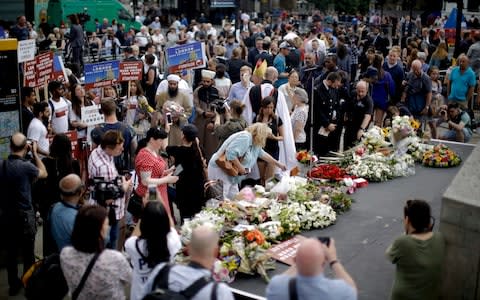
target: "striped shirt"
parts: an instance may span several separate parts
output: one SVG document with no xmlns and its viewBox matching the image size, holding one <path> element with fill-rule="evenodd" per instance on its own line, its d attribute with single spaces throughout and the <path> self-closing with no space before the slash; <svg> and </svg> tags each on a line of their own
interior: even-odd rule
<svg viewBox="0 0 480 300">
<path fill-rule="evenodd" d="M 114 163 L 114 157 L 108 154 L 99 146 L 93 150 L 89 158 L 88 165 L 89 178 L 92 179 L 96 177 L 103 177 L 105 181 L 111 181 L 115 179 L 119 175 Z M 118 220 L 122 219 L 125 213 L 125 199 L 126 198 L 122 197 L 114 200 L 116 219 Z M 97 202 L 92 198 L 90 198 L 90 204 L 94 204 Z"/>
</svg>

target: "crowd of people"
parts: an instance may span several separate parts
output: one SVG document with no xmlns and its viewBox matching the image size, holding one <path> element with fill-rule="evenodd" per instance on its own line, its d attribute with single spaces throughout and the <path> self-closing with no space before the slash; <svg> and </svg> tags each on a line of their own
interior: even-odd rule
<svg viewBox="0 0 480 300">
<path fill-rule="evenodd" d="M 2 209 L 13 211 L 12 220 L 23 231 L 10 231 L 8 276 L 11 296 L 19 292 L 21 283 L 18 277 L 16 254 L 19 248 L 23 248 L 24 272 L 34 263 L 35 211 L 44 219 L 43 256 L 58 252 L 69 291 L 80 299 L 125 299 L 124 286 L 131 285 L 130 299 L 141 299 L 166 279 L 166 288 L 179 292 L 210 273 L 218 248 L 218 234 L 206 225 L 195 229 L 188 248 L 191 264 L 184 266 L 172 264 L 181 244 L 175 226 L 192 217 L 205 206 L 204 183 L 209 179 L 223 182 L 223 198 L 233 198 L 246 181 L 264 184 L 277 174 L 290 170 L 296 165 L 295 152 L 306 148 L 321 156 L 355 146 L 370 126 L 385 126 L 395 115 L 407 115 L 420 120 L 433 136 L 468 143 L 476 127 L 471 112 L 480 64 L 480 33 L 463 40 L 464 52 L 451 58 L 440 17 L 427 25 L 403 17 L 388 37 L 376 15 L 346 23 L 328 22 L 325 15 L 313 12 L 308 32 L 302 32 L 287 18 L 258 22 L 242 12 L 235 26 L 227 20 L 219 31 L 207 22 L 174 20 L 164 37 L 157 18 L 136 33 L 106 19 L 89 35 L 87 47 L 113 52 L 126 61 L 142 61 L 144 68 L 144 79 L 87 91 L 79 80 L 84 54 L 83 43 L 75 43 L 68 83 L 52 81 L 48 84 L 49 99 L 37 99 L 34 89 L 22 88 L 22 133 L 15 133 L 10 140 L 11 155 L 2 164 L 0 183 L 9 185 L 10 206 Z M 404 213 L 406 236 L 397 239 L 387 251 L 388 258 L 398 266 L 392 298 L 432 299 L 438 293 L 440 268 L 444 247 L 442 237 L 432 231 L 429 205 L 422 200 L 408 201 Z M 267 299 L 287 299 L 293 288 L 302 300 L 323 295 L 328 299 L 357 299 L 357 286 L 337 258 L 334 239 L 327 245 L 309 238 L 298 249 L 296 271 L 273 278 L 266 291 Z M 205 68 L 166 74 L 164 49 L 195 41 L 205 43 L 207 60 Z M 204 299 L 214 292 L 220 300 L 233 298 L 227 286 L 208 279 L 193 299 Z M 92 127 L 82 121 L 81 107 L 99 104 L 106 122 Z M 12 35 L 20 39 L 32 38 L 24 17 L 20 17 Z M 128 209 L 130 197 L 142 198 L 143 213 L 133 216 Z M 71 16 L 70 38 L 84 39 L 77 17 Z M 73 156 L 68 131 L 76 130 L 80 151 Z M 337 279 L 327 279 L 323 272 L 329 264 Z M 86 282 L 79 284 L 89 264 L 94 266 Z M 124 248 L 132 264 L 120 253 Z M 437 126 L 449 126 L 438 134 Z M 24 159 L 28 152 L 33 164 Z"/>
</svg>

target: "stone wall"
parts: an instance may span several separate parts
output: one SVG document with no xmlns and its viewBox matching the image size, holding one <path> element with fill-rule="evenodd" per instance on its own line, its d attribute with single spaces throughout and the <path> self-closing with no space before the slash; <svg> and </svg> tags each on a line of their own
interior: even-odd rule
<svg viewBox="0 0 480 300">
<path fill-rule="evenodd" d="M 443 195 L 441 212 L 440 229 L 446 240 L 446 255 L 444 263 L 442 299 L 451 299 L 480 300 L 480 151 L 479 142 L 454 179 L 451 184 Z"/>
</svg>

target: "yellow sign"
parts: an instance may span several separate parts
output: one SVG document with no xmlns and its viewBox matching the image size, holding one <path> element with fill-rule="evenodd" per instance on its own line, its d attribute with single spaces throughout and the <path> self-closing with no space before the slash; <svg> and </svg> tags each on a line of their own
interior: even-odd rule
<svg viewBox="0 0 480 300">
<path fill-rule="evenodd" d="M 18 41 L 15 39 L 1 39 L 0 42 L 0 51 L 17 50 L 18 45 Z"/>
</svg>

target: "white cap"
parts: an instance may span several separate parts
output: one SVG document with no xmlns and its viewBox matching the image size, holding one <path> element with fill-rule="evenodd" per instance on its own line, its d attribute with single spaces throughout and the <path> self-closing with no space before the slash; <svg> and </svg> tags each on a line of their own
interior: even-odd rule
<svg viewBox="0 0 480 300">
<path fill-rule="evenodd" d="M 167 81 L 174 81 L 178 83 L 180 81 L 180 77 L 178 75 L 174 74 L 171 74 L 167 76 Z"/>
<path fill-rule="evenodd" d="M 201 71 L 202 77 L 202 78 L 213 79 L 215 77 L 216 73 L 216 72 L 210 70 L 206 70 L 206 69 Z"/>
</svg>

